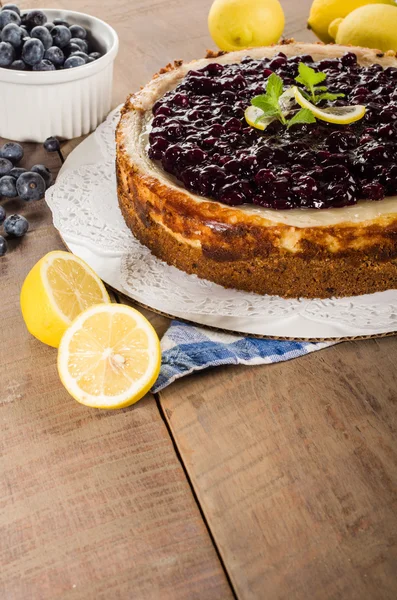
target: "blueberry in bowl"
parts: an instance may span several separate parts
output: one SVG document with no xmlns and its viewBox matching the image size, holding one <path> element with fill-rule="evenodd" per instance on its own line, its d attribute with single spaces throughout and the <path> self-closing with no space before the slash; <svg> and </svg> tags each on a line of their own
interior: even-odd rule
<svg viewBox="0 0 397 600">
<path fill-rule="evenodd" d="M 0 10 L 0 92 L 2 99 L 2 111 L 0 117 L 0 136 L 17 141 L 42 142 L 51 135 L 63 139 L 70 139 L 90 132 L 104 119 L 111 107 L 113 65 L 118 49 L 118 38 L 116 32 L 106 23 L 95 17 L 72 11 L 52 9 L 23 10 L 14 5 L 8 4 Z"/>
</svg>

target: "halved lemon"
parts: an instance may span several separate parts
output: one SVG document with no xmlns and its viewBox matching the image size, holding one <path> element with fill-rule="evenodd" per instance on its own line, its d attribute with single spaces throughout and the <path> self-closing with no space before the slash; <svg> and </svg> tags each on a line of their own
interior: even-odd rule
<svg viewBox="0 0 397 600">
<path fill-rule="evenodd" d="M 302 108 L 306 108 L 310 110 L 317 119 L 335 124 L 339 124 L 343 125 L 352 123 L 361 119 L 364 117 L 366 110 L 365 106 L 357 105 L 344 106 L 327 108 L 323 109 L 313 104 L 304 97 L 299 89 L 294 85 L 294 96 L 296 101 Z"/>
<path fill-rule="evenodd" d="M 112 304 L 101 304 L 90 308 L 78 316 L 63 336 L 58 351 L 58 372 L 63 384 L 72 397 L 82 404 L 92 407 L 106 409 L 116 409 L 128 406 L 136 402 L 148 392 L 156 380 L 160 369 L 161 359 L 160 343 L 157 334 L 147 319 L 136 310 L 126 305 Z"/>
<path fill-rule="evenodd" d="M 95 273 L 84 261 L 70 253 L 62 251 L 55 251 L 49 253 L 39 260 L 26 277 L 21 290 L 20 301 L 23 318 L 30 333 L 39 340 L 53 347 L 58 347 L 63 334 L 77 315 L 87 308 L 98 303 L 110 302 L 109 296 L 103 283 Z"/>
</svg>

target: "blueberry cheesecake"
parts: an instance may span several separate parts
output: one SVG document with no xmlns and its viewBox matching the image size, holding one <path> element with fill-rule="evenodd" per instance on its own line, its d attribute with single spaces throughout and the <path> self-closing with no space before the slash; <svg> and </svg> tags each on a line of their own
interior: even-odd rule
<svg viewBox="0 0 397 600">
<path fill-rule="evenodd" d="M 231 288 L 286 297 L 323 297 L 357 295 L 397 288 L 397 60 L 395 54 L 360 48 L 315 44 L 300 44 L 292 41 L 283 45 L 215 55 L 187 64 L 178 61 L 162 70 L 150 83 L 126 101 L 116 133 L 118 196 L 124 219 L 136 237 L 161 259 L 187 272 Z"/>
</svg>

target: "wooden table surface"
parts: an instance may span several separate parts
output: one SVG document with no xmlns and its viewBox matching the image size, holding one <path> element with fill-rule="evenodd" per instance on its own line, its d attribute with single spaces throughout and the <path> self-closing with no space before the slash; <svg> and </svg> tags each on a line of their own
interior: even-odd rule
<svg viewBox="0 0 397 600">
<path fill-rule="evenodd" d="M 1 302 L 0 355 L 0 600 L 106 599 L 273 600 L 395 599 L 397 595 L 397 367 L 397 340 L 392 338 L 344 343 L 290 362 L 258 367 L 228 367 L 202 373 L 174 383 L 156 398 L 149 394 L 133 408 L 112 412 L 89 409 L 77 404 L 62 388 L 56 372 L 56 351 L 29 337 L 21 318 L 18 301 L 21 284 L 31 266 L 48 251 L 64 247 L 52 224 L 50 213 L 43 202 L 21 207 L 32 225 L 29 234 L 0 261 Z M 207 31 L 206 19 L 211 0 L 70 0 L 65 7 L 91 13 L 113 24 L 120 37 L 120 50 L 115 69 L 114 106 L 145 82 L 168 60 L 201 57 L 212 44 Z M 304 28 L 311 0 L 281 0 L 286 14 L 286 35 L 306 42 L 314 37 Z M 40 147 L 26 145 L 25 163 L 47 162 L 55 175 L 60 166 L 57 156 L 44 156 Z M 160 334 L 167 328 L 167 319 L 146 312 Z M 7 211 L 22 211 L 19 202 L 5 201 Z M 66 154 L 79 142 L 75 140 L 62 146 Z M 42 5 L 36 0 L 23 5 Z M 63 6 L 56 0 L 46 5 Z"/>
</svg>

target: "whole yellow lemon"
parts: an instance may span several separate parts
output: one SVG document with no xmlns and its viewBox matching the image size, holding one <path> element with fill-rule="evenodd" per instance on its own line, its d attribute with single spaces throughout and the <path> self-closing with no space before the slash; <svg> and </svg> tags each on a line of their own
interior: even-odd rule
<svg viewBox="0 0 397 600">
<path fill-rule="evenodd" d="M 397 6 L 384 6 L 372 4 L 356 9 L 337 25 L 336 42 L 343 45 L 347 44 L 371 48 L 378 49 L 384 52 L 391 50 L 397 51 Z"/>
<path fill-rule="evenodd" d="M 208 18 L 209 31 L 214 41 L 221 50 L 232 51 L 250 47 L 269 45 L 277 42 L 283 32 L 285 20 L 282 8 L 278 0 L 215 0 L 211 7 Z"/>
<path fill-rule="evenodd" d="M 313 0 L 307 25 L 315 34 L 320 40 L 326 43 L 333 42 L 334 38 L 329 33 L 328 29 L 333 20 L 339 18 L 343 18 L 356 9 L 362 6 L 370 4 L 374 4 L 395 5 L 394 0 Z"/>
</svg>

